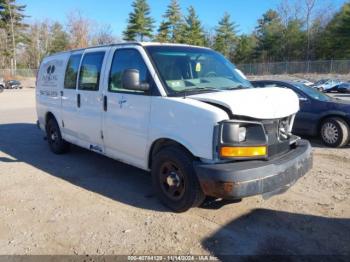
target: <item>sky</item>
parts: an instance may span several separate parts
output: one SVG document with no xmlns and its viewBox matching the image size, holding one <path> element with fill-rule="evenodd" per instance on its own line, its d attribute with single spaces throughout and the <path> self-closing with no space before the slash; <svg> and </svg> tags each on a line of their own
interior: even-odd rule
<svg viewBox="0 0 350 262">
<path fill-rule="evenodd" d="M 56 0 L 52 1 L 32 0 L 17 0 L 18 3 L 27 5 L 26 9 L 26 13 L 29 17 L 27 22 L 40 21 L 46 19 L 54 21 L 58 21 L 64 24 L 68 14 L 75 10 L 79 10 L 83 16 L 98 22 L 99 25 L 110 24 L 113 34 L 120 37 L 126 26 L 128 15 L 132 10 L 131 4 L 133 0 Z M 215 27 L 220 19 L 226 11 L 231 15 L 232 20 L 238 25 L 239 34 L 252 32 L 256 25 L 257 21 L 262 15 L 266 11 L 270 8 L 276 8 L 279 4 L 281 0 L 179 0 L 184 13 L 186 14 L 186 8 L 193 4 L 205 29 L 211 29 Z M 148 0 L 151 10 L 151 15 L 157 21 L 156 26 L 160 22 L 170 0 Z M 346 0 L 318 0 L 318 6 L 326 5 L 324 4 L 331 1 L 335 9 L 340 7 Z M 289 0 L 292 2 L 296 0 Z"/>
</svg>

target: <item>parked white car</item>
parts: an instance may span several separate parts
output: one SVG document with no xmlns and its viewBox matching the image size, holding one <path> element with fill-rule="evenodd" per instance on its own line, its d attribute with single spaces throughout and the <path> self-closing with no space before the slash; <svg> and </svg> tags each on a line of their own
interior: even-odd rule
<svg viewBox="0 0 350 262">
<path fill-rule="evenodd" d="M 59 53 L 45 58 L 41 64 L 37 81 L 36 93 L 38 125 L 46 134 L 49 146 L 54 153 L 61 154 L 68 150 L 69 143 L 74 144 L 151 172 L 154 187 L 161 201 L 175 211 L 180 212 L 201 204 L 206 196 L 235 199 L 260 194 L 273 194 L 282 192 L 308 171 L 312 165 L 311 147 L 309 143 L 291 134 L 294 117 L 299 109 L 299 99 L 292 90 L 277 88 L 254 89 L 243 75 L 223 56 L 209 49 L 194 46 L 148 43 L 125 43 Z"/>
<path fill-rule="evenodd" d="M 0 90 L 2 91 L 5 87 L 5 83 L 3 78 L 1 76 L 0 79 Z"/>
<path fill-rule="evenodd" d="M 304 79 L 296 79 L 298 80 L 293 80 L 294 82 L 301 83 L 307 86 L 311 86 L 315 84 L 314 83 L 308 80 Z"/>
</svg>

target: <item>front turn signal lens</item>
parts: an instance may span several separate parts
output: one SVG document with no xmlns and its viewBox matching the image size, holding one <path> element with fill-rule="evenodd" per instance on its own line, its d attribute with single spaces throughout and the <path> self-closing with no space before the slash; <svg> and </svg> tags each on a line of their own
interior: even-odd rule
<svg viewBox="0 0 350 262">
<path fill-rule="evenodd" d="M 253 157 L 266 156 L 267 152 L 267 150 L 266 146 L 261 146 L 257 147 L 222 147 L 220 150 L 220 155 L 223 157 Z"/>
</svg>

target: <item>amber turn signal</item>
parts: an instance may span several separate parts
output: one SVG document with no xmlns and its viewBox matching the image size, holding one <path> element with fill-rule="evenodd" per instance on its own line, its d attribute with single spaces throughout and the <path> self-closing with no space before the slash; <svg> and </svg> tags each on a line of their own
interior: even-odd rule
<svg viewBox="0 0 350 262">
<path fill-rule="evenodd" d="M 261 146 L 257 147 L 222 147 L 220 151 L 220 155 L 223 157 L 249 157 L 266 156 L 267 152 L 267 150 L 266 146 Z"/>
</svg>

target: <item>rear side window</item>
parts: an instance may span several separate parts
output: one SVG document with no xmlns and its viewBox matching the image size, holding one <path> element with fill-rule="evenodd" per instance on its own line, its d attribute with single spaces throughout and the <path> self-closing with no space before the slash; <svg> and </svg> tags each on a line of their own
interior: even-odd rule
<svg viewBox="0 0 350 262">
<path fill-rule="evenodd" d="M 120 49 L 115 51 L 111 68 L 109 79 L 109 85 L 108 90 L 111 92 L 120 92 L 144 93 L 144 91 L 134 91 L 123 89 L 122 84 L 122 76 L 125 70 L 130 69 L 137 69 L 140 74 L 140 83 L 149 83 L 150 76 L 146 65 L 141 55 L 137 50 L 133 49 Z"/>
<path fill-rule="evenodd" d="M 92 53 L 88 53 L 84 55 L 80 70 L 79 81 L 79 90 L 93 91 L 97 91 L 99 90 L 99 86 L 101 71 L 102 66 L 105 53 L 106 52 L 96 52 Z"/>
<path fill-rule="evenodd" d="M 64 88 L 67 89 L 76 89 L 77 76 L 78 74 L 79 66 L 82 54 L 75 54 L 70 57 L 68 63 L 66 70 L 64 84 Z"/>
</svg>

